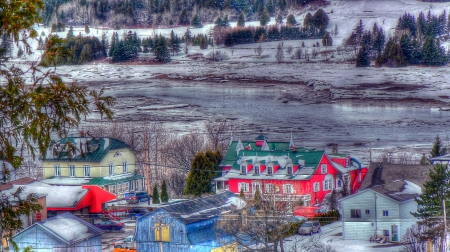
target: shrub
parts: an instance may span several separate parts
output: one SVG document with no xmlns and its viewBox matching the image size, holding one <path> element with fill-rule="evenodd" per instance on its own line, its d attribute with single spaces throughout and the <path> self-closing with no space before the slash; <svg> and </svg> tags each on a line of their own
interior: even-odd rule
<svg viewBox="0 0 450 252">
<path fill-rule="evenodd" d="M 229 55 L 225 52 L 220 51 L 216 50 L 216 51 L 211 52 L 207 54 L 205 58 L 208 60 L 213 61 L 221 61 L 229 59 Z"/>
</svg>

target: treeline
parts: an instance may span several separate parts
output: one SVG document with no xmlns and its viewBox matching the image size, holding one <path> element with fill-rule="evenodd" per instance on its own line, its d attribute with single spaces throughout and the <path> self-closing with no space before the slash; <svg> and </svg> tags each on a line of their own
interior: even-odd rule
<svg viewBox="0 0 450 252">
<path fill-rule="evenodd" d="M 422 11 L 417 18 L 407 12 L 399 18 L 394 36 L 390 37 L 385 44 L 386 39 L 383 31 L 375 25 L 372 31 L 364 31 L 364 27 L 361 21 L 352 34 L 347 40 L 346 45 L 360 45 L 356 60 L 356 66 L 370 66 L 370 60 L 375 60 L 375 65 L 380 66 L 399 67 L 411 65 L 441 66 L 447 64 L 449 60 L 449 56 L 441 45 L 441 40 L 447 40 L 449 31 L 450 23 L 445 11 L 441 15 L 437 16 L 430 13 L 425 16 Z"/>
<path fill-rule="evenodd" d="M 73 29 L 70 29 L 66 38 L 64 39 L 60 38 L 56 35 L 52 35 L 46 41 L 45 50 L 40 63 L 43 65 L 76 65 L 88 63 L 92 61 L 104 58 L 107 56 L 106 52 L 107 44 L 107 40 L 103 37 L 101 42 L 97 37 L 91 36 L 73 36 Z"/>
</svg>

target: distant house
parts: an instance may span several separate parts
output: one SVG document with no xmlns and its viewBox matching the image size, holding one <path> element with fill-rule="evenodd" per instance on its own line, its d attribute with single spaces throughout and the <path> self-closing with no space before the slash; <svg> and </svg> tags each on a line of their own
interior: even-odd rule
<svg viewBox="0 0 450 252">
<path fill-rule="evenodd" d="M 230 211 L 234 206 L 239 209 L 245 206 L 245 202 L 229 191 L 206 197 L 175 204 L 163 207 L 145 216 L 138 218 L 136 225 L 136 230 L 135 234 L 138 251 L 155 252 L 160 251 L 159 244 L 162 243 L 163 251 L 168 252 L 203 252 L 218 251 L 225 252 L 237 251 L 237 246 L 231 237 L 219 237 L 214 230 L 214 226 L 220 215 L 225 212 Z"/>
<path fill-rule="evenodd" d="M 33 182 L 29 183 L 24 186 L 23 194 L 27 195 L 31 193 L 35 193 L 39 195 L 46 195 L 45 203 L 44 204 L 45 208 L 41 211 L 42 217 L 52 217 L 62 213 L 69 212 L 75 215 L 85 218 L 86 220 L 90 220 L 93 215 L 92 214 L 100 213 L 104 211 L 104 206 L 106 202 L 116 199 L 115 195 L 110 193 L 95 185 L 71 186 L 51 186 L 34 180 Z M 14 193 L 18 187 L 23 186 L 23 184 L 12 184 L 9 188 L 2 191 L 4 193 Z"/>
<path fill-rule="evenodd" d="M 370 168 L 361 190 L 355 194 L 346 197 L 340 200 L 343 225 L 343 238 L 348 239 L 363 240 L 367 241 L 376 234 L 380 236 L 386 236 L 390 241 L 399 242 L 405 234 L 408 228 L 418 221 L 411 213 L 417 212 L 417 204 L 414 199 L 420 195 L 423 184 L 428 178 L 429 170 L 430 166 L 387 164 L 375 164 Z"/>
<path fill-rule="evenodd" d="M 13 236 L 13 240 L 18 246 L 21 252 L 28 246 L 32 246 L 33 251 L 46 252 L 60 251 L 95 252 L 102 252 L 101 235 L 104 231 L 81 219 L 69 213 L 65 213 L 34 224 L 28 228 Z"/>
<path fill-rule="evenodd" d="M 296 147 L 292 139 L 288 142 L 270 142 L 265 136 L 260 135 L 253 141 L 232 141 L 220 165 L 222 169 L 222 176 L 214 180 L 216 191 L 228 190 L 239 195 L 241 189 L 249 198 L 258 189 L 263 196 L 272 197 L 281 201 L 297 201 L 301 199 L 305 207 L 309 207 L 317 204 L 321 204 L 325 196 L 335 188 L 344 188 L 350 194 L 356 192 L 360 187 L 368 170 L 363 164 L 349 154 L 338 153 L 337 145 L 329 155 L 323 150 L 311 149 Z"/>
<path fill-rule="evenodd" d="M 114 194 L 120 198 L 126 192 L 136 190 L 141 190 L 145 189 L 143 176 L 139 175 L 135 173 L 135 151 L 128 145 L 122 141 L 112 138 L 97 138 L 87 137 L 80 133 L 80 137 L 70 137 L 62 139 L 51 147 L 43 160 L 44 172 L 44 180 L 41 182 L 53 185 L 97 185 Z M 69 144 L 75 147 L 75 151 L 70 158 L 68 150 Z"/>
</svg>

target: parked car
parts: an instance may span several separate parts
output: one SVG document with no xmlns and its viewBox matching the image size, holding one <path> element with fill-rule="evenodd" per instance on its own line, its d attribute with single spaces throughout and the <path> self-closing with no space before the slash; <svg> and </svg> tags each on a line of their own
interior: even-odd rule
<svg viewBox="0 0 450 252">
<path fill-rule="evenodd" d="M 130 244 L 134 243 L 135 239 L 134 241 L 134 236 L 128 236 L 123 242 L 123 244 Z"/>
<path fill-rule="evenodd" d="M 118 231 L 123 229 L 124 228 L 124 224 L 123 222 L 119 222 L 110 220 L 105 220 L 107 221 L 101 221 L 100 223 L 94 224 L 97 227 L 103 230 Z"/>
<path fill-rule="evenodd" d="M 320 223 L 317 221 L 307 221 L 301 225 L 298 230 L 298 234 L 303 235 L 303 234 L 307 234 L 311 235 L 314 233 L 319 233 L 321 230 Z"/>
<path fill-rule="evenodd" d="M 134 192 L 129 192 L 125 197 L 126 202 L 130 204 L 136 204 L 138 203 L 147 201 L 149 197 L 147 193 L 148 192 L 142 191 L 138 191 Z"/>
<path fill-rule="evenodd" d="M 151 212 L 148 209 L 144 208 L 132 208 L 129 213 L 129 217 L 132 219 L 137 219 L 137 218 L 147 214 Z"/>
</svg>

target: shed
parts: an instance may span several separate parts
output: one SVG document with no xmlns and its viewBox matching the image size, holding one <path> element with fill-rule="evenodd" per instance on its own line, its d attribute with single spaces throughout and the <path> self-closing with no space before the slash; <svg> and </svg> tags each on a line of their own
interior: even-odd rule
<svg viewBox="0 0 450 252">
<path fill-rule="evenodd" d="M 155 252 L 159 251 L 159 246 L 163 245 L 163 251 L 168 252 L 186 252 L 184 251 L 209 252 L 222 247 L 222 252 L 237 251 L 237 246 L 225 246 L 235 243 L 231 237 L 220 237 L 216 233 L 214 225 L 219 216 L 223 213 L 231 210 L 233 205 L 238 209 L 245 207 L 245 202 L 232 192 L 226 191 L 226 192 L 202 198 L 186 201 L 160 208 L 161 209 L 137 219 L 136 230 L 137 251 Z"/>
<path fill-rule="evenodd" d="M 19 251 L 23 251 L 27 246 L 32 246 L 34 251 L 45 252 L 51 252 L 60 249 L 66 251 L 75 251 L 82 252 L 86 251 L 93 252 L 102 252 L 101 235 L 104 231 L 85 221 L 67 212 L 65 213 L 34 224 L 21 232 L 13 236 L 13 241 L 19 246 Z"/>
</svg>

